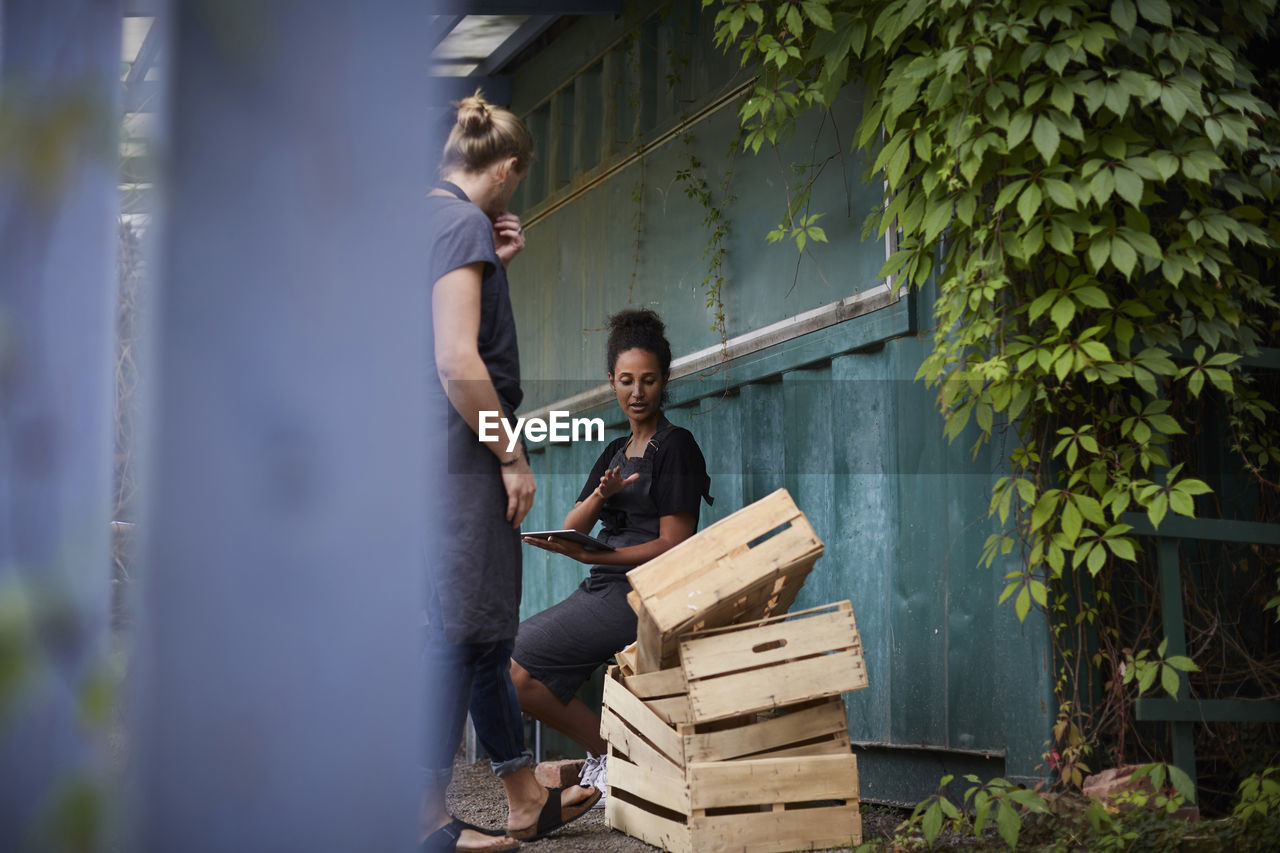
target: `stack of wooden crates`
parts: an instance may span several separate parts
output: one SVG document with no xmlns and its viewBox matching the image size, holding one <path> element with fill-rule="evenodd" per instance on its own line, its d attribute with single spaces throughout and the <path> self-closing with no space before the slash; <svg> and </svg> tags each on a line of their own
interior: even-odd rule
<svg viewBox="0 0 1280 853">
<path fill-rule="evenodd" d="M 785 489 L 778 491 L 717 523 L 631 573 L 630 600 L 639 617 L 638 642 L 619 654 L 605 681 L 602 732 L 609 744 L 607 825 L 674 853 L 724 851 L 760 853 L 858 845 L 861 839 L 856 758 L 851 753 L 842 693 L 868 685 L 861 647 L 849 601 L 789 614 L 788 610 L 824 547 Z"/>
</svg>

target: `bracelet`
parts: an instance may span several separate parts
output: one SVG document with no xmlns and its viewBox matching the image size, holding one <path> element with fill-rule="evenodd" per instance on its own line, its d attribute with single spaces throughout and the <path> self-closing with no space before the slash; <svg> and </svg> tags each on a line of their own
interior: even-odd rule
<svg viewBox="0 0 1280 853">
<path fill-rule="evenodd" d="M 508 460 L 499 462 L 501 467 L 509 467 L 518 463 L 522 457 L 518 454 Z"/>
</svg>

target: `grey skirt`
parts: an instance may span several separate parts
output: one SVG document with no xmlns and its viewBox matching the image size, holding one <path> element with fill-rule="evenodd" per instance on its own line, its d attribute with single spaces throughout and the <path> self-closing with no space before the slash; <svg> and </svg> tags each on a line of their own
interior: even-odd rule
<svg viewBox="0 0 1280 853">
<path fill-rule="evenodd" d="M 589 678 L 593 671 L 636 639 L 637 616 L 625 599 L 631 587 L 625 573 L 611 567 L 604 571 L 595 571 L 566 599 L 520 623 L 512 659 L 551 690 L 564 703 L 569 703 L 582 683 Z"/>
</svg>

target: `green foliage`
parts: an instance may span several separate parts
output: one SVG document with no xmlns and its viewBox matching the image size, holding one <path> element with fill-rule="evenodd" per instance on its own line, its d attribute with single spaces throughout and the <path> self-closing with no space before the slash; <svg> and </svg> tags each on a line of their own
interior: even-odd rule
<svg viewBox="0 0 1280 853">
<path fill-rule="evenodd" d="M 703 0 L 716 8 L 716 41 L 759 71 L 755 86 L 739 111 L 748 150 L 785 140 L 801 112 L 829 107 L 840 88 L 856 81 L 866 93 L 855 144 L 869 152 L 871 179 L 885 182 L 887 202 L 870 223 L 881 233 L 896 232 L 898 248 L 881 272 L 916 287 L 936 281 L 934 347 L 917 375 L 936 389 L 948 439 L 976 434 L 974 450 L 996 437 L 1010 445 L 1010 471 L 993 488 L 990 510 L 1004 528 L 988 539 L 981 558 L 988 567 L 1021 549 L 1000 596 L 1024 620 L 1034 604 L 1055 614 L 1054 599 L 1074 595 L 1082 574 L 1099 590 L 1142 556 L 1125 513 L 1142 512 L 1157 528 L 1170 514 L 1194 517 L 1212 489 L 1189 468 L 1184 435 L 1212 399 L 1226 409 L 1233 454 L 1266 490 L 1280 480 L 1280 437 L 1275 410 L 1241 360 L 1275 341 L 1280 310 L 1275 284 L 1280 248 L 1280 125 L 1248 47 L 1272 33 L 1276 0 L 1238 0 L 1213 6 L 1182 0 Z M 1133 695 L 1155 686 L 1175 696 L 1190 659 L 1108 647 L 1103 661 Z M 812 214 L 797 223 L 788 203 L 788 223 L 768 238 L 811 239 Z M 1096 613 L 1106 602 L 1075 601 L 1077 614 Z M 1267 605 L 1280 614 L 1280 594 Z"/>
<path fill-rule="evenodd" d="M 712 330 L 720 334 L 722 348 L 727 346 L 728 337 L 724 305 L 725 265 L 728 249 L 728 242 L 732 232 L 730 219 L 724 214 L 735 200 L 731 192 L 733 173 L 733 159 L 738 150 L 737 138 L 731 143 L 727 161 L 728 165 L 722 173 L 717 189 L 719 200 L 717 204 L 703 164 L 692 152 L 692 138 L 687 132 L 681 135 L 686 149 L 686 165 L 676 171 L 676 180 L 682 187 L 686 197 L 698 204 L 703 212 L 702 224 L 708 235 L 703 257 L 707 264 L 707 270 L 701 283 L 706 295 L 706 304 L 713 314 Z"/>
</svg>

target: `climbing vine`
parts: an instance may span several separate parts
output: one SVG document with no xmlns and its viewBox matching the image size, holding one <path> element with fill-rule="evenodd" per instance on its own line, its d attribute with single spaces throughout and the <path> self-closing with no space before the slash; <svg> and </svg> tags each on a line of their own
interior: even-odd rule
<svg viewBox="0 0 1280 853">
<path fill-rule="evenodd" d="M 1247 505 L 1254 518 L 1276 518 L 1280 447 L 1274 378 L 1249 368 L 1280 336 L 1276 281 L 1280 241 L 1280 127 L 1273 65 L 1275 0 L 1232 0 L 1212 7 L 1186 0 L 703 0 L 716 8 L 716 42 L 758 70 L 756 85 L 739 112 L 747 149 L 784 141 L 804 111 L 827 108 L 844 85 L 857 82 L 866 92 L 854 146 L 867 151 L 873 179 L 886 183 L 886 203 L 874 223 L 881 233 L 896 231 L 899 248 L 882 271 L 916 287 L 936 287 L 934 343 L 917 376 L 936 389 L 947 438 L 976 434 L 975 449 L 996 437 L 1008 447 L 1008 473 L 995 484 L 989 509 L 1004 528 L 988 540 L 981 560 L 989 567 L 1019 549 L 1001 596 L 1024 620 L 1034 605 L 1048 610 L 1063 665 L 1056 756 L 1076 762 L 1062 778 L 1078 783 L 1082 762 L 1105 719 L 1117 758 L 1124 755 L 1125 701 L 1150 690 L 1176 691 L 1181 673 L 1196 672 L 1195 656 L 1167 655 L 1159 627 L 1118 612 L 1115 588 L 1148 582 L 1151 568 L 1128 521 L 1136 511 L 1158 527 L 1169 516 L 1221 513 L 1226 498 Z M 1234 682 L 1275 698 L 1277 667 L 1234 638 L 1222 659 L 1243 660 Z M 1257 604 L 1280 612 L 1280 560 L 1257 548 L 1240 561 L 1271 593 Z M 1228 496 L 1205 462 L 1204 444 L 1225 446 L 1247 486 Z M 789 203 L 788 222 L 773 238 L 814 239 L 812 212 L 798 219 Z"/>
</svg>

